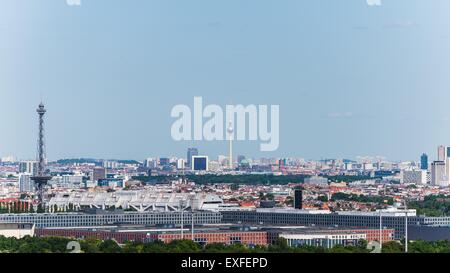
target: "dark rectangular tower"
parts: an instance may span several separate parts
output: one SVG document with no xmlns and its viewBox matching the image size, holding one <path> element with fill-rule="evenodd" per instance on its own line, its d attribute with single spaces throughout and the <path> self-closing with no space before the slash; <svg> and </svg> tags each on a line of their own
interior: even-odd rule
<svg viewBox="0 0 450 273">
<path fill-rule="evenodd" d="M 427 154 L 423 153 L 421 157 L 421 169 L 423 170 L 427 170 L 428 168 L 428 158 Z"/>
<path fill-rule="evenodd" d="M 294 191 L 294 208 L 297 209 L 302 209 L 302 191 L 301 189 L 297 189 L 295 190 Z"/>
</svg>

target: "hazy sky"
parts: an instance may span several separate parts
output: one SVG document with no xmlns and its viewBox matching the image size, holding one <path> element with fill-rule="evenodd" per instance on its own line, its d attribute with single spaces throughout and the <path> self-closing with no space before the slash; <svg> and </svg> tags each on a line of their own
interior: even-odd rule
<svg viewBox="0 0 450 273">
<path fill-rule="evenodd" d="M 436 158 L 436 145 L 450 143 L 450 0 L 383 0 L 381 6 L 368 6 L 365 0 L 141 0 L 82 0 L 82 6 L 68 6 L 65 0 L 1 0 L 0 17 L 0 156 L 14 155 L 20 158 L 34 158 L 36 149 L 37 121 L 35 110 L 42 97 L 48 109 L 46 122 L 47 152 L 49 158 L 82 157 L 141 159 L 151 156 L 185 155 L 186 147 L 197 146 L 202 154 L 214 156 L 227 153 L 227 142 L 174 142 L 170 136 L 171 108 L 179 103 L 193 105 L 193 96 L 202 96 L 205 104 L 280 104 L 280 146 L 277 152 L 264 153 L 259 151 L 259 142 L 241 142 L 235 144 L 235 153 L 250 156 L 295 156 L 315 159 L 340 157 L 353 158 L 360 155 L 382 155 L 393 160 L 417 160 L 423 151 Z"/>
</svg>

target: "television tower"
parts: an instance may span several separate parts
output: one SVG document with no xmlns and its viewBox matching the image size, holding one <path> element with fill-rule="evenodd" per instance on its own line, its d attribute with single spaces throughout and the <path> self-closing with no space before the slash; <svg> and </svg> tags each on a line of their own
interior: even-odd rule
<svg viewBox="0 0 450 273">
<path fill-rule="evenodd" d="M 231 121 L 230 121 L 228 126 L 227 131 L 229 135 L 229 157 L 228 161 L 229 165 L 229 169 L 232 170 L 233 168 L 233 164 L 232 147 L 233 137 L 234 129 Z"/>
<path fill-rule="evenodd" d="M 46 174 L 45 150 L 44 131 L 44 115 L 46 112 L 46 110 L 42 102 L 41 102 L 36 110 L 38 114 L 39 118 L 39 130 L 38 139 L 37 156 L 38 166 L 36 175 L 30 178 L 34 181 L 36 186 L 39 200 L 42 205 L 44 198 L 44 187 L 47 183 L 52 177 Z"/>
</svg>

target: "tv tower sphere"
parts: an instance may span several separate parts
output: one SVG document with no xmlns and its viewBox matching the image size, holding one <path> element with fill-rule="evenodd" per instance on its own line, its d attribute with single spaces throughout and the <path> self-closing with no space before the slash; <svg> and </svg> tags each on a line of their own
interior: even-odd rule
<svg viewBox="0 0 450 273">
<path fill-rule="evenodd" d="M 229 125 L 227 128 L 227 132 L 231 135 L 233 134 L 234 130 L 233 126 L 231 121 L 230 120 Z"/>
</svg>

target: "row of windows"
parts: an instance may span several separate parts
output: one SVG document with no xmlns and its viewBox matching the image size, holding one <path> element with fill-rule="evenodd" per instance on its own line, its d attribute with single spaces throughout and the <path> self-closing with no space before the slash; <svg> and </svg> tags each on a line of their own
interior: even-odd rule
<svg viewBox="0 0 450 273">
<path fill-rule="evenodd" d="M 0 223 L 9 223 L 13 222 L 22 223 L 34 223 L 39 227 L 74 226 L 89 226 L 109 224 L 120 223 L 147 224 L 177 224 L 181 223 L 181 214 L 166 214 L 162 213 L 158 214 L 153 213 L 151 214 L 109 215 L 66 214 L 50 215 L 52 214 L 42 215 L 0 215 Z M 191 223 L 193 218 L 194 223 L 221 223 L 221 215 L 218 213 L 196 213 L 194 217 L 190 215 L 184 215 L 183 219 L 186 224 Z"/>
<path fill-rule="evenodd" d="M 327 226 L 356 227 L 366 227 L 379 228 L 380 220 L 379 216 L 340 215 L 338 214 L 298 214 L 276 213 L 241 212 L 236 211 L 227 211 L 223 213 L 223 222 L 235 222 L 252 223 L 256 224 L 260 223 L 269 224 L 287 224 Z M 395 229 L 394 237 L 398 239 L 403 236 L 405 224 L 405 218 L 402 216 L 397 217 L 389 216 L 384 216 L 382 219 L 382 225 L 387 228 L 391 228 Z M 408 223 L 413 224 L 446 225 L 450 225 L 450 217 L 408 217 Z"/>
</svg>

